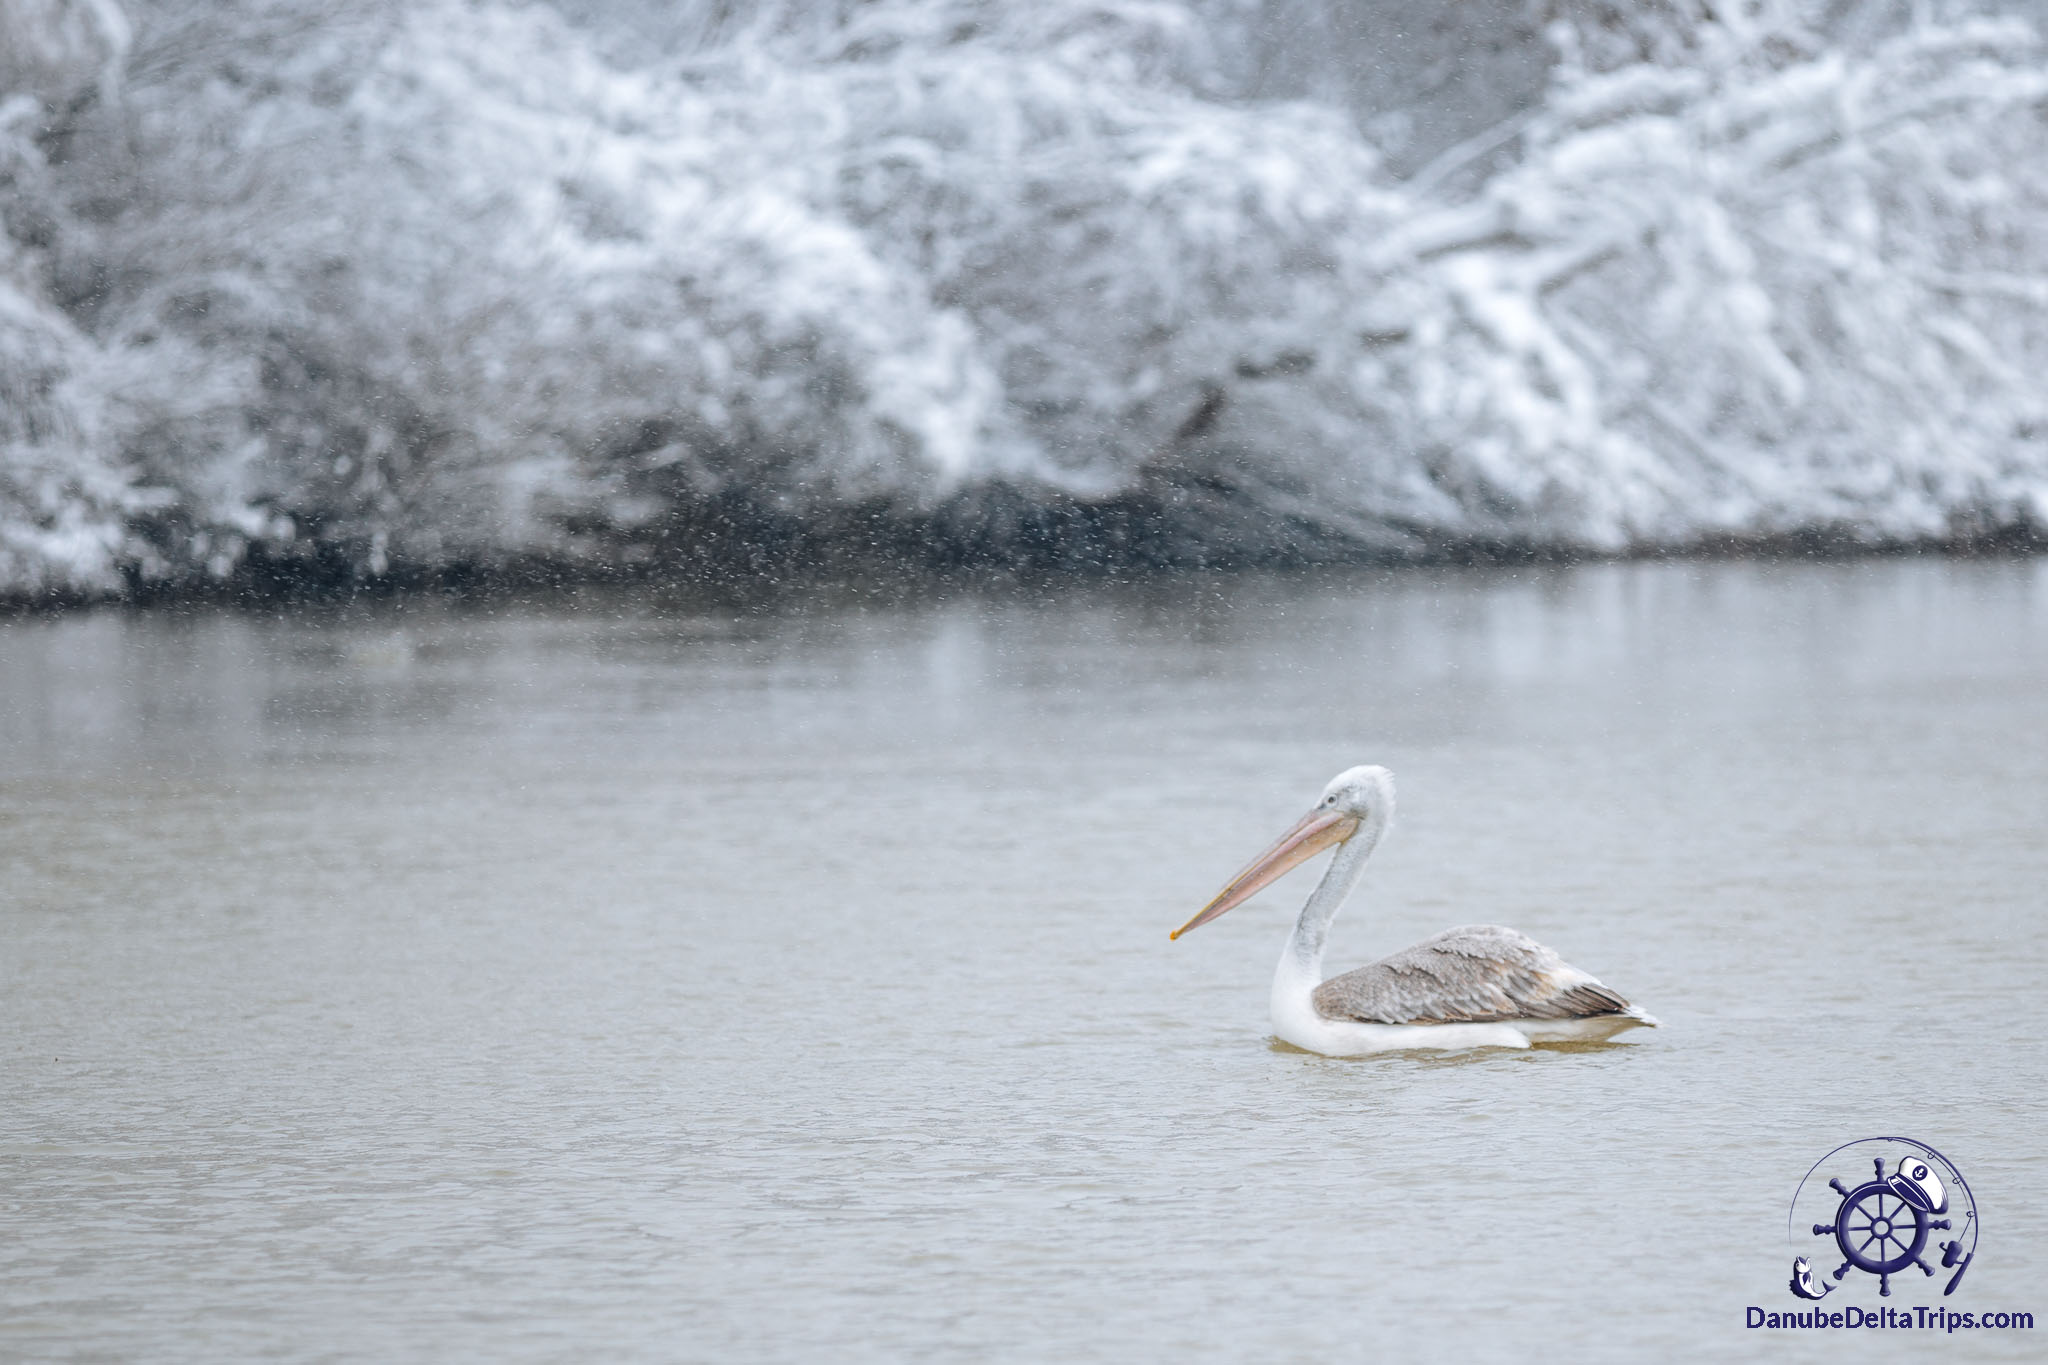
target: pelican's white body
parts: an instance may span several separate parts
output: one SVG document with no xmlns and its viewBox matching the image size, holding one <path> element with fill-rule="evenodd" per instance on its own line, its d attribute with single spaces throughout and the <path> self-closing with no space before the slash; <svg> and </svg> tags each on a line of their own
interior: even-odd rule
<svg viewBox="0 0 2048 1365">
<path fill-rule="evenodd" d="M 1599 1041 L 1651 1021 L 1637 1012 L 1572 1019 L 1521 1019 L 1486 1023 L 1388 1024 L 1326 1018 L 1315 1009 L 1311 995 L 1322 980 L 1319 965 L 1304 970 L 1291 939 L 1273 979 L 1270 1007 L 1274 1036 L 1298 1048 L 1326 1056 L 1348 1057 L 1403 1050 L 1455 1050 L 1493 1047 L 1525 1049 L 1535 1043 Z"/>
<path fill-rule="evenodd" d="M 1329 926 L 1363 874 L 1366 863 L 1391 822 L 1394 800 L 1392 777 L 1384 768 L 1368 766 L 1349 770 L 1331 782 L 1316 810 L 1330 810 L 1357 818 L 1356 832 L 1339 844 L 1324 877 L 1302 909 L 1273 978 L 1270 1005 L 1273 1034 L 1293 1046 L 1322 1055 L 1345 1057 L 1414 1049 L 1527 1048 L 1536 1043 L 1598 1041 L 1632 1027 L 1655 1026 L 1656 1021 L 1638 1009 L 1574 1017 L 1490 1019 L 1484 1022 L 1386 1023 L 1331 1017 L 1318 1010 L 1313 995 L 1323 982 L 1322 965 Z M 1512 938 L 1545 955 L 1551 964 L 1544 973 L 1557 991 L 1599 983 L 1518 934 Z M 1430 1013 L 1457 1014 L 1449 1008 Z"/>
</svg>

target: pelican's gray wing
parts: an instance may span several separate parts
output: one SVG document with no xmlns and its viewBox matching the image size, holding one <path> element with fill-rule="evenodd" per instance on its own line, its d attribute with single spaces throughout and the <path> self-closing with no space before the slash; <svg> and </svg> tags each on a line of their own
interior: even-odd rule
<svg viewBox="0 0 2048 1365">
<path fill-rule="evenodd" d="M 1565 1019 L 1631 1012 L 1630 1003 L 1592 977 L 1564 962 L 1555 952 L 1515 930 L 1496 926 L 1468 926 L 1452 929 L 1374 963 L 1323 982 L 1313 993 L 1314 1008 L 1326 1018 L 1395 1024 L 1491 1022 L 1515 1019 Z"/>
</svg>

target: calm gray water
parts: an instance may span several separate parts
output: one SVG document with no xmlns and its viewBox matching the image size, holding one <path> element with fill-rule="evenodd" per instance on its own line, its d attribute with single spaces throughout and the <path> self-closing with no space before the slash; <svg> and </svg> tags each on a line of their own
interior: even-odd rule
<svg viewBox="0 0 2048 1365">
<path fill-rule="evenodd" d="M 2037 1360 L 2048 1328 L 2048 1002 L 2048 562 L 1888 562 L 1824 566 L 1692 565 L 1239 579 L 733 615 L 613 598 L 515 608 L 425 606 L 277 617 L 100 612 L 0 624 L 0 1357 L 442 1359 L 1364 1359 L 1381 1349 L 1482 1359 L 1741 1357 L 1763 1348 L 1744 1307 L 1790 1308 L 1786 1205 L 1810 1163 L 1849 1138 L 1903 1132 L 1941 1147 L 1969 1175 L 1983 1217 L 1980 1256 L 1950 1308 L 2032 1310 L 2037 1332 L 1940 1338 L 1946 1353 Z M 1312 869 L 1178 944 L 1165 936 L 1348 765 L 1369 760 L 1398 772 L 1401 815 L 1331 947 L 1335 971 L 1459 922 L 1514 923 L 1644 1003 L 1667 1027 L 1609 1047 L 1330 1061 L 1275 1045 L 1265 1030 L 1267 979 Z M 1925 1356 L 1925 1335 L 1771 1342 L 1779 1356 Z M 1887 1303 L 1937 1304 L 1940 1284 L 1908 1271 Z M 1859 1274 L 1829 1304 L 1881 1302 Z"/>
</svg>

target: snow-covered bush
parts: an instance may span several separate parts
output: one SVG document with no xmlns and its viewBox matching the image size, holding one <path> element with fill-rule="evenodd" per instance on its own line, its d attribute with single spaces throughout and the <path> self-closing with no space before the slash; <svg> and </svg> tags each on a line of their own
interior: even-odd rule
<svg viewBox="0 0 2048 1365">
<path fill-rule="evenodd" d="M 44 595 L 101 594 L 119 587 L 128 515 L 145 507 L 118 466 L 119 454 L 105 427 L 96 348 L 48 294 L 43 284 L 43 247 L 64 229 L 50 169 L 39 140 L 57 111 L 94 98 L 117 77 L 128 34 L 119 12 L 106 5 L 49 0 L 24 0 L 0 12 L 6 30 L 0 37 L 0 593 Z"/>
<path fill-rule="evenodd" d="M 2037 34 L 2015 21 L 1914 28 L 1862 54 L 1773 55 L 1772 44 L 1727 45 L 1692 67 L 1633 66 L 1598 75 L 1568 72 L 1521 135 L 1522 155 L 1463 204 L 1416 203 L 1397 237 L 1378 248 L 1401 305 L 1402 344 L 1360 366 L 1358 384 L 1396 398 L 1404 456 L 1435 488 L 1418 513 L 1442 531 L 1608 549 L 1685 543 L 1709 534 L 1770 535 L 1825 529 L 1868 541 L 1937 540 L 2048 521 L 2048 314 L 2048 66 Z"/>
<path fill-rule="evenodd" d="M 2041 303 L 2048 290 L 2048 64 L 2031 27 L 1973 16 L 1821 30 L 1800 6 L 1557 6 L 1549 97 L 1399 179 L 1343 107 L 1233 99 L 1230 7 L 1133 0 L 784 6 L 716 25 L 664 60 L 620 65 L 551 9 L 435 0 L 401 6 L 156 0 L 74 94 L 15 96 L 0 352 L 0 588 L 231 574 L 254 559 L 361 575 L 523 558 L 603 565 L 689 550 L 713 508 L 831 534 L 924 533 L 1000 556 L 1106 508 L 1145 525 L 1155 556 L 1312 555 L 1480 544 L 1616 551 L 1825 530 L 1876 543 L 2048 526 Z M 981 513 L 1052 507 L 1051 524 Z"/>
</svg>

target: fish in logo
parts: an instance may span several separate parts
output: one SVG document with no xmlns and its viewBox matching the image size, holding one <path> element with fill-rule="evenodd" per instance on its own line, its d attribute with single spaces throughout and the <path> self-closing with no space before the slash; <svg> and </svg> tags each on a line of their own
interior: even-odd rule
<svg viewBox="0 0 2048 1365">
<path fill-rule="evenodd" d="M 1817 1289 L 1808 1257 L 1796 1257 L 1793 1263 L 1790 1285 L 1791 1292 L 1798 1297 L 1809 1300 L 1818 1300 L 1823 1298 L 1836 1287 L 1825 1283 Z"/>
</svg>

